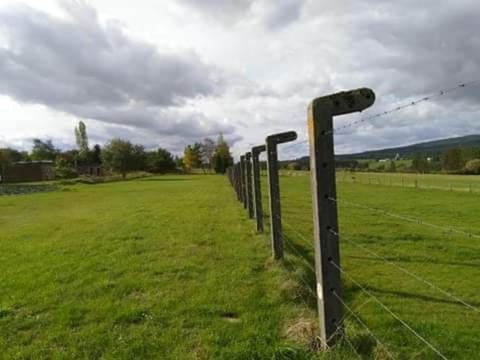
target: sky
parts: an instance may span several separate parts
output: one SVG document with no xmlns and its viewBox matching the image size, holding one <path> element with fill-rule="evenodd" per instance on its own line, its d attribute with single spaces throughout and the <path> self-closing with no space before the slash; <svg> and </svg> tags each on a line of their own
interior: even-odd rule
<svg viewBox="0 0 480 360">
<path fill-rule="evenodd" d="M 29 150 L 33 138 L 51 139 L 58 147 L 65 149 L 75 147 L 74 128 L 81 119 L 86 123 L 91 143 L 103 144 L 115 137 L 124 138 L 150 149 L 160 146 L 180 155 L 186 144 L 222 134 L 229 141 L 236 156 L 263 142 L 267 135 L 288 130 L 296 130 L 300 140 L 306 139 L 306 114 L 308 105 L 314 98 L 345 90 L 368 87 L 376 92 L 376 103 L 364 113 L 336 117 L 334 126 L 341 126 L 369 115 L 384 111 L 461 83 L 480 80 L 480 37 L 477 29 L 480 16 L 480 2 L 473 0 L 400 0 L 338 1 L 308 0 L 146 0 L 135 2 L 123 0 L 0 0 L 0 147 L 9 146 Z M 427 140 L 480 133 L 480 82 L 401 111 L 340 130 L 335 134 L 336 152 L 346 153 L 408 144 Z M 280 150 L 280 158 L 298 157 L 307 153 L 305 144 Z"/>
</svg>

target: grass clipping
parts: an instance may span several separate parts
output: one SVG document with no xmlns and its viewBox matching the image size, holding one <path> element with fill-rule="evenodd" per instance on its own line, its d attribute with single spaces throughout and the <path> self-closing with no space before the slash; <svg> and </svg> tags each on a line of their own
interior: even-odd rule
<svg viewBox="0 0 480 360">
<path fill-rule="evenodd" d="M 308 348 L 313 351 L 319 351 L 321 348 L 321 344 L 319 334 L 319 329 L 318 325 L 317 320 L 301 317 L 296 319 L 287 325 L 284 331 L 284 335 L 288 338 L 301 345 Z"/>
</svg>

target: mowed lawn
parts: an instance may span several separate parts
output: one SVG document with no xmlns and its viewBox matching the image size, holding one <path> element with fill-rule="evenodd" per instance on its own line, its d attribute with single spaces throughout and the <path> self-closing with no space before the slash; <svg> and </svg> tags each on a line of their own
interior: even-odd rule
<svg viewBox="0 0 480 360">
<path fill-rule="evenodd" d="M 358 315 L 361 322 L 347 311 L 346 329 L 348 337 L 361 356 L 368 359 L 388 359 L 385 348 L 397 359 L 440 359 L 438 355 L 361 289 L 360 285 L 378 299 L 448 359 L 478 359 L 480 350 L 480 194 L 440 190 L 405 188 L 396 186 L 353 183 L 338 181 L 338 200 L 340 231 L 342 277 L 346 304 Z M 300 279 L 313 289 L 315 282 L 311 267 L 313 263 L 312 228 L 310 181 L 309 176 L 280 176 L 284 229 L 287 245 L 286 261 L 294 264 Z M 458 229 L 476 235 L 471 237 L 393 217 L 389 217 L 363 207 L 354 206 L 352 203 L 375 209 L 381 209 L 397 215 L 416 218 L 434 225 Z M 458 181 L 478 181 L 475 177 L 457 178 Z M 453 296 L 468 303 L 474 310 L 460 303 Z M 436 175 L 439 182 L 448 182 L 451 178 L 442 179 L 440 175 Z M 452 295 L 447 295 L 429 285 L 425 281 Z M 377 339 L 375 339 L 361 323 L 367 325 Z M 265 186 L 267 177 L 261 177 Z"/>
<path fill-rule="evenodd" d="M 315 312 L 301 301 L 302 290 L 292 284 L 289 271 L 281 264 L 272 264 L 267 235 L 256 235 L 253 224 L 237 201 L 225 177 L 221 176 L 163 176 L 108 184 L 68 186 L 56 192 L 0 197 L 0 359 L 11 359 L 287 359 L 316 357 L 302 341 L 304 323 L 316 322 Z M 352 355 L 342 347 L 332 358 L 348 358 Z"/>
<path fill-rule="evenodd" d="M 308 176 L 281 176 L 281 186 L 286 256 L 283 262 L 272 263 L 268 234 L 258 236 L 224 176 L 165 176 L 98 185 L 70 185 L 54 192 L 0 197 L 0 359 L 356 359 L 388 359 L 388 351 L 397 359 L 439 359 L 436 354 L 360 289 L 355 280 L 376 297 L 449 359 L 475 359 L 480 351 L 480 313 L 470 309 L 373 255 L 378 255 L 467 302 L 478 310 L 480 306 L 480 240 L 401 220 L 349 205 L 349 201 L 480 235 L 480 194 L 339 182 L 338 190 L 344 294 L 344 301 L 360 317 L 356 319 L 346 310 L 346 334 L 357 355 L 346 340 L 327 353 L 310 351 L 315 347 L 316 302 L 314 290 L 311 201 Z M 366 324 L 381 344 L 361 324 Z M 268 212 L 265 191 L 264 208 Z M 261 177 L 265 189 L 266 177 Z"/>
</svg>

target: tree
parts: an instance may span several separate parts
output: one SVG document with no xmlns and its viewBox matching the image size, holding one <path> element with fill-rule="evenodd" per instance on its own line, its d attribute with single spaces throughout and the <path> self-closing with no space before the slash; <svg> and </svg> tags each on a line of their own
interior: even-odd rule
<svg viewBox="0 0 480 360">
<path fill-rule="evenodd" d="M 156 151 L 150 152 L 147 153 L 147 167 L 148 171 L 155 173 L 163 173 L 174 170 L 176 166 L 174 159 L 171 153 L 165 149 L 160 148 Z"/>
<path fill-rule="evenodd" d="M 59 152 L 59 150 L 55 148 L 51 140 L 43 141 L 39 139 L 33 139 L 33 146 L 31 156 L 32 160 L 38 161 L 45 160 L 49 160 L 53 161 L 56 157 Z"/>
<path fill-rule="evenodd" d="M 96 144 L 95 144 L 92 151 L 91 151 L 89 156 L 91 164 L 100 164 L 102 163 L 101 154 L 102 151 L 100 145 Z"/>
<path fill-rule="evenodd" d="M 412 169 L 413 169 L 417 172 L 421 173 L 425 173 L 429 172 L 429 165 L 428 161 L 425 156 L 419 153 L 415 153 L 412 163 Z"/>
<path fill-rule="evenodd" d="M 201 165 L 201 144 L 197 143 L 196 142 L 193 146 L 191 145 L 187 145 L 184 150 L 184 154 L 183 163 L 186 170 L 189 171 L 193 169 L 194 168 L 199 168 Z"/>
<path fill-rule="evenodd" d="M 201 159 L 202 165 L 207 166 L 211 169 L 212 169 L 212 160 L 215 153 L 216 146 L 215 142 L 211 139 L 206 137 L 201 145 Z"/>
<path fill-rule="evenodd" d="M 116 138 L 110 141 L 104 148 L 102 152 L 102 162 L 107 168 L 115 172 L 119 172 L 122 176 L 124 180 L 128 172 L 141 169 L 145 162 L 145 154 L 143 146 L 132 144 L 128 141 Z"/>
<path fill-rule="evenodd" d="M 462 150 L 459 148 L 452 148 L 452 149 L 445 151 L 442 156 L 442 170 L 449 172 L 456 172 L 460 170 L 464 167 L 465 163 Z"/>
<path fill-rule="evenodd" d="M 388 172 L 392 172 L 393 173 L 397 171 L 396 162 L 392 160 L 389 162 L 389 166 L 387 170 Z"/>
<path fill-rule="evenodd" d="M 465 166 L 465 169 L 466 173 L 471 174 L 479 175 L 480 173 L 480 159 L 474 159 L 469 161 L 468 161 Z"/>
<path fill-rule="evenodd" d="M 288 163 L 286 167 L 287 169 L 292 171 L 297 170 L 301 170 L 301 165 L 297 162 L 291 162 L 289 163 Z"/>
<path fill-rule="evenodd" d="M 73 166 L 72 161 L 68 153 L 64 154 L 58 155 L 55 161 L 55 177 L 57 178 L 64 179 L 73 178 L 77 176 L 78 175 L 76 171 Z"/>
<path fill-rule="evenodd" d="M 216 173 L 224 174 L 229 166 L 233 165 L 233 158 L 231 155 L 229 146 L 221 133 L 218 138 L 216 147 L 214 155 L 212 159 L 212 164 L 214 169 Z"/>
<path fill-rule="evenodd" d="M 75 134 L 76 142 L 79 152 L 79 157 L 84 160 L 87 158 L 89 150 L 88 135 L 87 136 L 86 126 L 84 122 L 80 121 L 78 125 L 79 126 L 75 128 Z"/>
</svg>

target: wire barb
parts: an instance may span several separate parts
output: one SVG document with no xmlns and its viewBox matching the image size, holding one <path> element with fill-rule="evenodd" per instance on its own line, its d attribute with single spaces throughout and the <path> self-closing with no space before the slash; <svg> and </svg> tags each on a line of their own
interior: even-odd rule
<svg viewBox="0 0 480 360">
<path fill-rule="evenodd" d="M 336 133 L 340 130 L 346 129 L 374 119 L 394 113 L 410 107 L 412 107 L 424 102 L 430 101 L 433 99 L 443 96 L 447 94 L 477 83 L 480 82 L 480 79 L 479 79 L 468 82 L 462 83 L 436 92 L 431 94 L 432 95 L 422 97 L 418 99 L 393 108 L 392 109 L 377 113 L 351 122 L 333 129 L 326 134 L 331 134 Z"/>
</svg>

